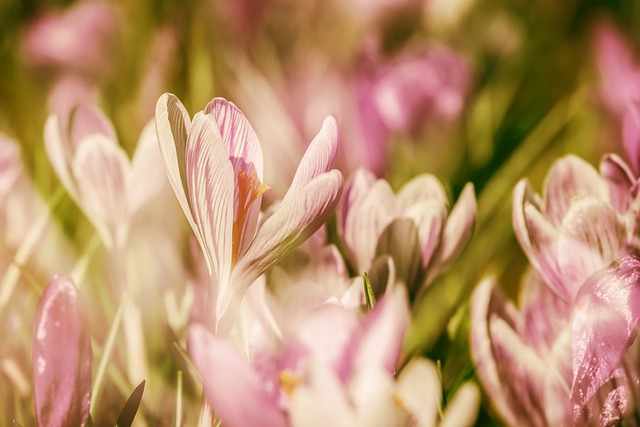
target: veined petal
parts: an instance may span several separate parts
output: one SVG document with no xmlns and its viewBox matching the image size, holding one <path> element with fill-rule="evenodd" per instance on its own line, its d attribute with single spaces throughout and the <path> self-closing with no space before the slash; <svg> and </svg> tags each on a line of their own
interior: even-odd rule
<svg viewBox="0 0 640 427">
<path fill-rule="evenodd" d="M 149 121 L 142 132 L 131 163 L 131 172 L 129 176 L 127 197 L 131 213 L 133 214 L 142 208 L 162 191 L 167 181 L 166 174 L 162 163 L 162 159 L 157 138 L 154 121 Z"/>
<path fill-rule="evenodd" d="M 500 414 L 510 425 L 516 425 L 518 418 L 513 405 L 513 398 L 505 392 L 502 382 L 501 374 L 498 370 L 498 361 L 495 357 L 491 342 L 492 338 L 489 332 L 489 321 L 493 316 L 505 314 L 507 305 L 501 294 L 495 287 L 494 280 L 490 278 L 482 281 L 473 292 L 471 299 L 470 339 L 471 355 L 475 363 L 476 371 L 489 398 Z M 508 319 L 513 323 L 515 319 Z"/>
<path fill-rule="evenodd" d="M 581 197 L 592 196 L 604 201 L 609 201 L 606 185 L 594 167 L 577 156 L 569 155 L 555 162 L 548 174 L 545 181 L 543 196 L 545 203 L 544 214 L 552 225 L 559 226 L 574 200 Z"/>
<path fill-rule="evenodd" d="M 466 247 L 470 240 L 475 226 L 477 208 L 476 203 L 475 190 L 472 183 L 467 183 L 463 189 L 457 201 L 448 217 L 444 228 L 439 250 L 438 251 L 438 261 L 440 265 L 440 270 L 444 269 L 459 256 Z"/>
<path fill-rule="evenodd" d="M 191 121 L 185 108 L 176 96 L 165 92 L 159 99 L 156 105 L 155 120 L 159 146 L 168 178 L 180 205 L 203 251 L 205 246 L 202 235 L 194 220 L 188 196 L 186 173 L 186 152 L 187 136 L 191 126 Z M 211 271 L 210 260 L 205 256 L 210 273 Z"/>
<path fill-rule="evenodd" d="M 378 239 L 382 232 L 395 216 L 396 212 L 395 205 L 395 197 L 391 188 L 387 182 L 381 179 L 375 182 L 367 193 L 358 199 L 348 212 L 343 236 L 345 245 L 352 255 L 353 260 L 359 273 L 370 267 L 374 257 Z"/>
<path fill-rule="evenodd" d="M 640 318 L 640 261 L 634 254 L 628 254 L 607 268 L 592 275 L 581 289 L 576 301 L 578 308 L 573 322 L 572 349 L 574 379 L 571 391 L 571 400 L 574 419 L 579 417 L 584 406 L 612 376 L 625 351 L 635 337 L 634 333 Z"/>
<path fill-rule="evenodd" d="M 232 427 L 254 426 L 259 427 L 283 427 L 287 425 L 284 414 L 278 407 L 279 388 L 277 384 L 270 384 L 264 383 L 265 379 L 259 377 L 247 360 L 243 359 L 239 352 L 228 339 L 220 338 L 213 335 L 203 326 L 197 324 L 191 327 L 189 339 L 190 354 L 194 364 L 202 377 L 205 396 L 217 415 L 223 422 L 225 426 Z M 267 391 L 270 386 L 274 388 L 272 392 Z"/>
<path fill-rule="evenodd" d="M 232 276 L 233 289 L 225 295 L 221 308 L 221 313 L 226 312 L 230 307 L 235 306 L 250 285 L 254 281 L 270 267 L 280 261 L 323 224 L 335 209 L 341 193 L 343 180 L 342 175 L 339 171 L 333 170 L 315 178 L 301 191 L 297 195 L 282 203 L 277 211 L 262 224 L 249 248 L 236 264 Z M 230 312 L 229 322 L 235 316 Z"/>
<path fill-rule="evenodd" d="M 292 183 L 283 200 L 284 202 L 289 197 L 293 197 L 294 194 L 302 189 L 313 179 L 319 175 L 328 172 L 331 168 L 335 160 L 339 139 L 337 121 L 330 116 L 325 119 L 319 132 L 311 142 L 304 155 L 299 165 Z"/>
<path fill-rule="evenodd" d="M 202 237 L 201 245 L 210 266 L 210 273 L 218 285 L 218 301 L 225 294 L 232 263 L 232 239 L 234 179 L 232 166 L 228 159 L 228 155 L 213 117 L 198 112 L 194 118 L 187 142 L 185 155 L 186 165 L 186 182 L 189 189 L 188 195 L 194 221 Z"/>
<path fill-rule="evenodd" d="M 257 136 L 253 128 L 243 113 L 233 103 L 221 98 L 214 98 L 205 108 L 204 113 L 209 114 L 213 116 L 217 125 L 224 144 L 227 149 L 228 157 L 231 162 L 235 176 L 239 172 L 243 171 L 250 173 L 255 170 L 258 178 L 263 181 L 263 156 L 261 146 Z"/>
<path fill-rule="evenodd" d="M 60 125 L 58 116 L 50 115 L 45 122 L 44 133 L 44 137 L 45 149 L 50 162 L 61 182 L 67 191 L 76 201 L 79 200 L 78 191 L 69 169 L 72 157 L 71 148 L 68 144 L 62 137 Z"/>
<path fill-rule="evenodd" d="M 346 182 L 342 197 L 337 212 L 337 221 L 338 231 L 341 237 L 344 239 L 348 214 L 352 207 L 357 201 L 361 197 L 368 192 L 371 187 L 376 181 L 375 175 L 371 172 L 363 168 L 359 168 L 350 176 L 348 181 Z"/>
<path fill-rule="evenodd" d="M 609 192 L 611 203 L 619 212 L 624 212 L 628 207 L 631 200 L 631 189 L 636 180 L 628 165 L 616 154 L 611 153 L 604 156 L 600 164 L 600 170 L 602 175 L 609 187 Z"/>
<path fill-rule="evenodd" d="M 517 239 L 524 252 L 530 260 L 534 259 L 534 251 L 529 232 L 525 210 L 526 206 L 530 205 L 540 212 L 544 203 L 539 196 L 534 193 L 526 179 L 521 179 L 515 187 L 513 193 L 513 207 L 512 214 L 513 228 Z"/>
<path fill-rule="evenodd" d="M 80 296 L 73 282 L 67 276 L 53 276 L 50 281 L 38 305 L 33 333 L 33 365 L 34 393 L 37 423 L 40 426 L 64 427 L 69 426 L 83 426 L 88 419 L 91 394 L 92 353 L 88 319 L 82 307 Z"/>
<path fill-rule="evenodd" d="M 397 206 L 399 211 L 403 212 L 410 208 L 413 204 L 428 200 L 435 200 L 435 202 L 440 204 L 444 207 L 448 208 L 449 204 L 445 191 L 440 182 L 435 176 L 428 174 L 422 174 L 412 179 L 401 188 L 397 196 Z"/>
<path fill-rule="evenodd" d="M 243 113 L 232 103 L 222 98 L 214 98 L 205 108 L 204 113 L 214 118 L 216 124 L 227 152 L 227 157 L 233 169 L 233 177 L 237 182 L 239 172 L 251 175 L 254 171 L 260 183 L 263 183 L 263 155 L 261 145 L 253 128 Z M 239 248 L 238 253 L 239 257 L 244 253 L 253 239 L 256 229 L 263 195 L 259 194 L 248 208 L 244 217 L 241 235 L 242 242 L 236 243 Z M 236 183 L 234 187 L 234 204 L 233 221 L 238 220 L 238 213 L 246 202 L 247 194 L 240 194 L 241 186 Z"/>
<path fill-rule="evenodd" d="M 416 224 L 421 249 L 422 259 L 422 266 L 425 268 L 429 267 L 432 258 L 440 245 L 446 216 L 446 207 L 440 201 L 432 200 L 425 200 L 415 204 L 404 213 Z"/>
<path fill-rule="evenodd" d="M 123 149 L 102 134 L 93 134 L 82 140 L 77 148 L 72 167 L 75 180 L 77 184 L 79 198 L 78 202 L 102 237 L 106 247 L 125 245 L 128 231 L 129 213 L 127 202 L 127 190 L 126 185 L 129 174 L 129 161 Z"/>
</svg>

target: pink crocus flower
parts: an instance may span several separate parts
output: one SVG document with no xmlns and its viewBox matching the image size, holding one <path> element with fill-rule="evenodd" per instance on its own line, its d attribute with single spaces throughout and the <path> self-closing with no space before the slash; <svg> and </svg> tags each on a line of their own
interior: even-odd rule
<svg viewBox="0 0 640 427">
<path fill-rule="evenodd" d="M 321 226 L 336 207 L 342 188 L 342 174 L 336 170 L 330 170 L 335 156 L 338 140 L 338 129 L 334 118 L 327 118 L 302 159 L 290 188 L 275 213 L 258 223 L 262 194 L 270 188 L 263 183 L 262 150 L 255 132 L 241 111 L 233 104 L 221 98 L 214 99 L 191 120 L 185 108 L 174 95 L 164 94 L 158 101 L 156 111 L 157 133 L 169 180 L 204 254 L 211 280 L 208 299 L 209 328 L 220 333 L 227 333 L 231 328 L 239 302 L 249 286 L 265 271 L 284 257 Z"/>
<path fill-rule="evenodd" d="M 638 210 L 636 199 L 636 181 L 629 167 L 616 155 L 606 155 L 601 162 L 601 173 L 585 161 L 575 156 L 566 156 L 555 163 L 546 177 L 542 197 L 534 194 L 526 180 L 522 180 L 514 189 L 513 219 L 516 236 L 532 265 L 556 294 L 568 302 L 573 302 L 579 289 L 587 278 L 596 271 L 607 266 L 636 246 L 636 218 Z"/>
<path fill-rule="evenodd" d="M 66 72 L 79 73 L 89 77 L 93 80 L 103 76 L 110 66 L 110 54 L 114 47 L 118 33 L 119 21 L 118 10 L 114 3 L 106 0 L 90 0 L 79 2 L 74 6 L 63 12 L 55 12 L 44 15 L 32 23 L 26 30 L 22 48 L 26 60 L 31 66 L 48 68 Z"/>
<path fill-rule="evenodd" d="M 56 275 L 51 278 L 38 305 L 33 333 L 33 362 L 34 396 L 37 422 L 38 426 L 55 427 L 84 426 L 88 420 L 91 395 L 92 355 L 91 342 L 87 316 L 82 306 L 82 302 L 77 289 L 71 279 L 62 275 Z"/>
<path fill-rule="evenodd" d="M 52 165 L 64 187 L 83 210 L 101 236 L 106 247 L 124 249 L 129 233 L 130 223 L 135 214 L 161 191 L 166 182 L 162 168 L 153 123 L 149 122 L 141 134 L 133 159 L 130 161 L 124 149 L 118 145 L 114 128 L 107 118 L 95 107 L 80 105 L 73 110 L 69 117 L 50 116 L 45 125 L 45 147 Z"/>
<path fill-rule="evenodd" d="M 632 412 L 635 405 L 634 395 L 640 391 L 636 357 L 629 347 L 635 341 L 635 333 L 640 315 L 640 260 L 634 255 L 627 255 L 610 266 L 596 272 L 585 281 L 574 304 L 569 304 L 557 296 L 535 273 L 526 281 L 522 290 L 519 310 L 504 299 L 490 278 L 479 285 L 472 297 L 471 332 L 471 347 L 478 374 L 496 410 L 509 425 L 555 426 L 560 425 L 615 425 Z"/>
<path fill-rule="evenodd" d="M 421 54 L 407 51 L 379 66 L 373 79 L 372 97 L 379 113 L 388 129 L 416 135 L 424 127 L 426 122 L 437 120 L 451 122 L 459 116 L 464 106 L 465 95 L 470 85 L 469 67 L 462 57 L 452 51 L 442 47 L 434 47 Z"/>
<path fill-rule="evenodd" d="M 192 360 L 203 378 L 205 396 L 216 414 L 227 427 L 250 425 L 270 427 L 296 425 L 295 417 L 289 420 L 289 409 L 294 405 L 299 390 L 304 401 L 306 384 L 314 382 L 313 366 L 319 366 L 331 376 L 343 393 L 359 376 L 359 382 L 368 379 L 358 373 L 366 366 L 379 373 L 382 382 L 392 380 L 409 317 L 405 294 L 401 287 L 378 302 L 374 309 L 365 316 L 336 304 L 326 304 L 313 310 L 281 341 L 269 340 L 269 327 L 263 325 L 260 332 L 255 333 L 244 354 L 229 340 L 215 335 L 199 324 L 191 327 L 189 343 Z M 326 395 L 322 397 L 327 403 L 339 396 Z"/>
<path fill-rule="evenodd" d="M 338 213 L 338 229 L 350 258 L 358 272 L 368 272 L 378 257 L 388 255 L 394 259 L 399 277 L 404 279 L 406 285 L 419 289 L 426 285 L 457 258 L 470 239 L 475 221 L 476 206 L 473 185 L 468 183 L 450 213 L 448 199 L 439 181 L 433 175 L 421 174 L 404 185 L 396 196 L 386 180 L 376 178 L 369 172 L 361 168 L 348 180 Z"/>
</svg>

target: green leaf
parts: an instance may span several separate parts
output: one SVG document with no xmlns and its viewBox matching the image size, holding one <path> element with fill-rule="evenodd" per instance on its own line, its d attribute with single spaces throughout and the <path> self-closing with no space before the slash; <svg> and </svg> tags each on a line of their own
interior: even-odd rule
<svg viewBox="0 0 640 427">
<path fill-rule="evenodd" d="M 372 287 L 371 282 L 367 273 L 365 273 L 367 272 L 363 273 L 364 283 L 365 299 L 367 307 L 370 311 L 374 306 L 376 302 L 376 298 Z"/>
</svg>

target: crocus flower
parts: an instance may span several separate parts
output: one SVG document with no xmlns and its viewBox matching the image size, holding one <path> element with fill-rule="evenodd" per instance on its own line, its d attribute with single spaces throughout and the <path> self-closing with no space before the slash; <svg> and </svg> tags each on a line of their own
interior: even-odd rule
<svg viewBox="0 0 640 427">
<path fill-rule="evenodd" d="M 252 339 L 244 353 L 228 339 L 214 335 L 201 325 L 192 325 L 189 342 L 192 359 L 203 379 L 205 396 L 218 417 L 229 427 L 249 425 L 262 426 L 276 426 L 299 425 L 294 418 L 289 420 L 289 405 L 295 405 L 299 386 L 304 401 L 306 381 L 313 382 L 315 377 L 312 366 L 321 366 L 342 388 L 358 380 L 363 388 L 368 377 L 358 373 L 365 367 L 368 372 L 376 371 L 383 382 L 392 381 L 403 338 L 409 319 L 406 297 L 401 287 L 397 290 L 379 301 L 372 311 L 362 317 L 357 310 L 348 309 L 336 304 L 327 304 L 312 310 L 283 340 L 274 342 L 264 333 L 270 328 L 253 329 Z M 339 396 L 327 395 L 322 397 L 328 405 Z M 395 403 L 390 399 L 386 406 L 393 408 Z"/>
<path fill-rule="evenodd" d="M 37 310 L 33 333 L 33 364 L 34 392 L 37 422 L 38 426 L 55 427 L 84 426 L 88 419 L 91 394 L 92 353 L 88 321 L 79 293 L 72 280 L 66 276 L 58 275 L 51 278 L 43 295 L 40 300 Z"/>
<path fill-rule="evenodd" d="M 372 88 L 372 97 L 379 113 L 388 129 L 395 131 L 400 131 L 414 135 L 420 131 L 429 120 L 451 121 L 459 116 L 464 106 L 464 99 L 470 83 L 470 75 L 467 63 L 458 55 L 452 51 L 441 47 L 434 47 L 421 54 L 405 52 L 377 67 Z"/>
<path fill-rule="evenodd" d="M 263 193 L 269 189 L 263 182 L 262 150 L 254 130 L 240 110 L 233 104 L 221 98 L 214 99 L 191 120 L 185 108 L 175 96 L 166 93 L 158 101 L 156 111 L 157 133 L 169 180 L 205 256 L 211 280 L 208 298 L 211 329 L 223 334 L 231 328 L 238 304 L 247 289 L 259 276 L 285 256 L 321 226 L 335 208 L 342 190 L 342 174 L 330 169 L 334 159 L 338 140 L 337 124 L 333 118 L 327 118 L 318 134 L 311 143 L 302 160 L 291 185 L 277 210 L 259 225 L 258 220 Z"/>
<path fill-rule="evenodd" d="M 117 36 L 119 28 L 119 18 L 117 8 L 113 2 L 102 0 L 90 0 L 80 2 L 64 12 L 55 12 L 44 15 L 29 25 L 25 34 L 22 48 L 26 60 L 31 66 L 51 68 L 64 72 L 80 73 L 92 79 L 100 78 L 109 68 L 111 55 Z"/>
<path fill-rule="evenodd" d="M 569 304 L 560 298 L 534 273 L 524 284 L 519 310 L 503 298 L 490 278 L 478 286 L 472 297 L 471 340 L 472 354 L 476 362 L 478 374 L 496 410 L 511 425 L 553 426 L 558 425 L 616 425 L 633 410 L 638 389 L 637 360 L 629 348 L 635 339 L 635 332 L 640 316 L 640 260 L 634 255 L 628 255 L 590 276 L 581 287 L 575 303 Z"/>
<path fill-rule="evenodd" d="M 160 157 L 152 121 L 147 125 L 141 134 L 134 158 L 130 161 L 124 149 L 118 145 L 115 131 L 107 118 L 99 111 L 93 107 L 81 105 L 74 109 L 68 118 L 51 115 L 45 125 L 45 148 L 54 169 L 65 188 L 83 210 L 101 236 L 106 247 L 111 248 L 123 248 L 128 237 L 130 223 L 135 214 L 160 192 L 165 182 L 164 174 L 160 165 Z"/>
<path fill-rule="evenodd" d="M 566 156 L 555 163 L 546 177 L 542 198 L 533 193 L 525 179 L 514 190 L 513 218 L 515 234 L 531 263 L 557 295 L 569 302 L 573 302 L 578 290 L 589 276 L 623 255 L 630 249 L 629 242 L 634 233 L 635 223 L 632 218 L 624 218 L 629 205 L 629 190 L 619 181 L 627 174 L 621 173 L 622 164 L 613 157 L 605 157 L 602 167 L 604 178 L 590 165 L 576 156 Z"/>
<path fill-rule="evenodd" d="M 368 272 L 378 257 L 388 255 L 394 258 L 398 275 L 410 287 L 420 289 L 457 258 L 470 239 L 474 224 L 476 207 L 473 185 L 467 184 L 453 209 L 449 213 L 447 197 L 439 181 L 431 175 L 423 174 L 406 183 L 396 196 L 386 180 L 377 180 L 368 171 L 361 169 L 352 176 L 347 184 L 338 214 L 338 229 L 350 258 L 359 272 Z"/>
</svg>

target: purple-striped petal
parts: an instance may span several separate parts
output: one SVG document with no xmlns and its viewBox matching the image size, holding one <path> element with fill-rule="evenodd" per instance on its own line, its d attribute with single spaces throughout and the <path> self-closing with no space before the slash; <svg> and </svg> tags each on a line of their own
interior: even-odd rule
<svg viewBox="0 0 640 427">
<path fill-rule="evenodd" d="M 329 116 L 324 121 L 321 129 L 311 142 L 304 155 L 299 165 L 292 183 L 283 200 L 293 196 L 297 192 L 301 190 L 313 179 L 319 175 L 327 172 L 331 169 L 335 159 L 339 140 L 338 125 L 336 121 L 333 117 Z"/>
<path fill-rule="evenodd" d="M 611 204 L 620 212 L 624 212 L 628 207 L 631 200 L 630 192 L 635 180 L 633 173 L 625 162 L 616 154 L 611 153 L 604 156 L 600 164 L 600 171 L 608 186 Z"/>
<path fill-rule="evenodd" d="M 205 397 L 213 409 L 217 417 L 228 427 L 243 427 L 247 426 L 266 427 L 287 426 L 285 417 L 278 404 L 279 394 L 279 386 L 275 383 L 276 379 L 268 379 L 260 378 L 248 361 L 243 358 L 239 352 L 228 339 L 216 337 L 203 326 L 197 324 L 191 327 L 189 339 L 190 354 L 195 366 L 202 377 Z"/>
<path fill-rule="evenodd" d="M 574 377 L 571 392 L 571 400 L 574 419 L 578 418 L 586 403 L 610 380 L 624 353 L 635 337 L 635 330 L 640 318 L 640 261 L 634 254 L 628 254 L 613 264 L 591 276 L 582 288 L 576 300 L 578 307 L 572 326 L 572 353 Z"/>
<path fill-rule="evenodd" d="M 408 181 L 400 190 L 397 196 L 397 204 L 398 210 L 402 212 L 407 210 L 414 204 L 428 200 L 432 200 L 440 204 L 444 207 L 448 207 L 448 199 L 440 181 L 435 176 L 428 174 L 422 174 Z"/>
<path fill-rule="evenodd" d="M 34 394 L 37 422 L 38 426 L 57 427 L 84 426 L 88 418 L 91 395 L 91 375 L 92 353 L 88 319 L 82 305 L 79 293 L 71 280 L 65 276 L 60 275 L 52 277 L 38 305 L 33 332 L 33 362 Z"/>
<path fill-rule="evenodd" d="M 202 236 L 203 250 L 210 266 L 210 272 L 214 278 L 220 280 L 217 284 L 218 300 L 216 309 L 217 317 L 221 316 L 224 310 L 220 308 L 221 295 L 226 294 L 232 259 L 232 241 L 234 176 L 232 166 L 228 159 L 227 151 L 218 132 L 214 118 L 198 112 L 194 118 L 187 142 L 185 155 L 186 165 L 186 180 L 189 191 L 189 201 L 195 223 Z"/>
</svg>

